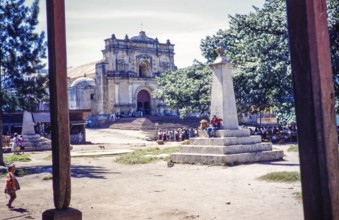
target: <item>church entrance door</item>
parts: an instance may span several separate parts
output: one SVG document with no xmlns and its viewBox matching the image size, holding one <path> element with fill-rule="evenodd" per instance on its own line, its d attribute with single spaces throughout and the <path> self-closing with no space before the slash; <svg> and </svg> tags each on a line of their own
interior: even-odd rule
<svg viewBox="0 0 339 220">
<path fill-rule="evenodd" d="M 141 115 L 150 115 L 151 111 L 150 100 L 150 96 L 149 92 L 145 90 L 142 90 L 138 93 L 137 98 L 137 111 L 141 113 L 143 114 Z"/>
</svg>

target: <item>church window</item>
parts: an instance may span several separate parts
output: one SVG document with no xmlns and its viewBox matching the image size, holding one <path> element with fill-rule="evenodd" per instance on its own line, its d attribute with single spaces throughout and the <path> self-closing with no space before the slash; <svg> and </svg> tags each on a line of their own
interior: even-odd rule
<svg viewBox="0 0 339 220">
<path fill-rule="evenodd" d="M 118 67 L 120 72 L 121 71 L 125 71 L 125 64 L 121 62 L 121 64 L 120 62 Z"/>
<path fill-rule="evenodd" d="M 149 77 L 150 75 L 150 64 L 146 61 L 144 60 L 140 62 L 139 69 L 139 77 Z"/>
</svg>

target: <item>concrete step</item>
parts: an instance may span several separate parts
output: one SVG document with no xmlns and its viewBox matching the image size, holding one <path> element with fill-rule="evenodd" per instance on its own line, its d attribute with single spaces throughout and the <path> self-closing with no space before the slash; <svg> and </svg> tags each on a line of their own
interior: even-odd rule
<svg viewBox="0 0 339 220">
<path fill-rule="evenodd" d="M 248 129 L 239 129 L 237 130 L 219 130 L 215 131 L 216 135 L 216 137 L 246 137 L 250 136 L 250 130 Z M 200 130 L 199 128 L 198 133 L 199 137 L 203 137 L 207 138 L 209 137 L 207 131 L 208 130 Z"/>
<path fill-rule="evenodd" d="M 270 143 L 258 143 L 256 144 L 250 144 L 222 146 L 216 146 L 196 145 L 184 145 L 180 146 L 180 153 L 187 153 L 206 154 L 235 154 L 251 152 L 267 151 L 271 151 L 272 149 L 272 144 Z"/>
<path fill-rule="evenodd" d="M 182 153 L 177 153 L 171 154 L 170 158 L 172 162 L 177 163 L 201 164 L 212 165 L 230 165 L 228 166 L 234 165 L 259 162 L 279 160 L 283 158 L 283 151 L 262 151 L 260 152 L 256 152 L 236 154 L 221 155 L 217 154 L 204 154 Z"/>
<path fill-rule="evenodd" d="M 192 145 L 196 145 L 221 146 L 234 145 L 253 144 L 261 143 L 261 136 L 255 135 L 256 136 L 238 137 L 222 137 L 210 138 L 200 137 L 194 138 L 190 138 L 190 144 Z"/>
<path fill-rule="evenodd" d="M 25 143 L 25 151 L 35 151 L 50 150 L 52 149 L 51 144 L 51 140 L 48 139 L 43 137 L 40 137 L 40 135 L 24 135 Z"/>
<path fill-rule="evenodd" d="M 216 131 L 217 137 L 246 137 L 250 136 L 250 130 L 248 129 L 240 129 L 236 130 L 218 130 Z"/>
</svg>

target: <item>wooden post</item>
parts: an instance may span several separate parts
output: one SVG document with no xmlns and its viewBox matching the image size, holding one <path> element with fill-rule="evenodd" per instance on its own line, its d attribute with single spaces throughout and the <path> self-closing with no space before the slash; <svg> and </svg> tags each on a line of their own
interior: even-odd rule
<svg viewBox="0 0 339 220">
<path fill-rule="evenodd" d="M 327 21 L 326 5 L 325 0 L 287 0 L 287 6 L 288 26 L 290 45 L 292 70 L 296 105 L 296 109 L 301 169 L 302 187 L 304 211 L 304 216 L 306 220 L 330 220 L 339 219 L 339 176 L 338 135 L 336 129 L 336 121 L 334 105 L 334 91 L 332 78 Z"/>
<path fill-rule="evenodd" d="M 67 92 L 67 68 L 65 21 L 65 17 L 64 0 L 47 0 L 47 14 L 48 36 L 49 68 L 50 103 L 51 115 L 52 152 L 53 164 L 53 183 L 54 201 L 55 209 L 48 210 L 43 213 L 43 219 L 81 219 L 82 215 L 80 211 L 69 208 L 71 197 L 70 153 L 69 113 L 68 109 Z"/>
</svg>

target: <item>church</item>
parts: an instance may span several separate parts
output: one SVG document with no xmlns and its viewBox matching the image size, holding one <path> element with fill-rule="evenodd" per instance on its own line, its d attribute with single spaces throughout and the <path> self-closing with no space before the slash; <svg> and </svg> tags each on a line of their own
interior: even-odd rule
<svg viewBox="0 0 339 220">
<path fill-rule="evenodd" d="M 102 51 L 103 57 L 101 61 L 74 68 L 68 69 L 69 89 L 69 109 L 91 109 L 92 115 L 104 116 L 114 114 L 145 116 L 143 115 L 163 115 L 172 112 L 166 108 L 163 101 L 152 98 L 151 94 L 154 90 L 159 88 L 156 82 L 155 77 L 160 75 L 167 71 L 175 71 L 177 68 L 174 63 L 174 45 L 168 40 L 164 43 L 160 43 L 157 38 L 154 39 L 147 36 L 145 32 L 141 31 L 138 36 L 134 36 L 130 38 L 126 35 L 124 39 L 117 39 L 114 34 L 109 38 L 105 40 L 105 47 Z"/>
</svg>

